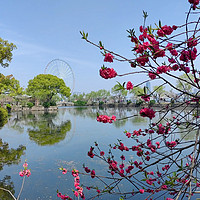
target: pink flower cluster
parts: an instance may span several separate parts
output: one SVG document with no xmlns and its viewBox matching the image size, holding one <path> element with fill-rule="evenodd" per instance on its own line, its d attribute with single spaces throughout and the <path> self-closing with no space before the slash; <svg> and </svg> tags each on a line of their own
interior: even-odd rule
<svg viewBox="0 0 200 200">
<path fill-rule="evenodd" d="M 193 50 L 187 50 L 189 51 L 183 50 L 181 53 L 180 60 L 184 62 L 188 62 L 190 60 L 195 60 L 197 56 L 197 50 L 194 46 Z"/>
<path fill-rule="evenodd" d="M 172 148 L 176 146 L 177 144 L 177 142 L 175 141 L 170 141 L 172 142 L 167 141 L 166 144 L 169 148 Z"/>
<path fill-rule="evenodd" d="M 133 89 L 133 85 L 130 80 L 129 82 L 128 80 L 126 87 L 127 90 L 129 90 Z"/>
<path fill-rule="evenodd" d="M 98 122 L 109 123 L 113 123 L 111 122 L 116 121 L 116 116 L 112 115 L 114 116 L 110 117 L 106 115 L 100 115 L 98 117 L 97 115 L 97 120 Z"/>
<path fill-rule="evenodd" d="M 144 108 L 140 110 L 140 115 L 143 117 L 147 117 L 151 119 L 155 117 L 155 111 L 153 111 L 153 109 L 148 108 Z"/>
<path fill-rule="evenodd" d="M 21 171 L 20 170 L 19 174 L 21 177 L 25 176 L 29 177 L 31 174 L 30 170 L 28 169 L 25 170 Z"/>
<path fill-rule="evenodd" d="M 150 72 L 148 74 L 150 79 L 153 79 L 151 80 L 156 79 L 156 75 L 154 73 Z"/>
<path fill-rule="evenodd" d="M 80 197 L 84 200 L 85 200 L 85 196 L 83 192 L 83 188 L 81 187 L 80 186 L 80 182 L 79 171 L 75 169 L 73 169 L 72 172 L 72 176 L 75 177 L 74 180 L 74 184 L 76 191 L 75 189 L 74 194 L 77 197 L 79 197 L 80 194 Z M 68 196 L 69 195 L 64 195 L 59 192 L 57 193 L 57 197 L 59 197 L 64 200 L 71 200 L 73 199 Z M 63 170 L 66 171 L 68 171 L 64 168 L 58 168 L 61 169 L 63 172 Z"/>
<path fill-rule="evenodd" d="M 188 0 L 189 3 L 192 4 L 194 10 L 195 10 L 200 1 L 200 0 Z"/>
<path fill-rule="evenodd" d="M 109 79 L 113 78 L 117 76 L 117 72 L 112 68 L 110 68 L 102 67 L 100 70 L 100 76 L 105 79 Z"/>
<path fill-rule="evenodd" d="M 112 54 L 108 53 L 105 54 L 104 62 L 113 62 L 113 60 L 114 56 Z"/>
<path fill-rule="evenodd" d="M 21 170 L 19 173 L 19 174 L 21 177 L 25 176 L 29 177 L 31 174 L 30 170 L 26 168 L 28 167 L 28 165 L 26 161 L 23 165 L 24 169 L 25 170 Z"/>
<path fill-rule="evenodd" d="M 157 69 L 156 73 L 159 74 L 165 73 L 170 71 L 170 67 L 166 66 L 167 65 L 164 65 L 157 67 Z"/>
<path fill-rule="evenodd" d="M 57 197 L 59 197 L 64 200 L 74 200 L 71 198 L 67 195 L 63 195 L 62 193 L 58 192 L 57 195 Z"/>
<path fill-rule="evenodd" d="M 67 169 L 62 167 L 63 168 L 59 168 L 62 172 L 62 174 L 66 174 L 67 173 Z"/>
<path fill-rule="evenodd" d="M 149 59 L 147 55 L 143 55 L 137 58 L 136 59 L 137 62 L 142 66 L 144 66 L 149 60 Z"/>
<path fill-rule="evenodd" d="M 173 27 L 165 25 L 166 26 L 162 26 L 161 29 L 158 30 L 157 33 L 159 37 L 164 37 L 166 35 L 171 35 L 171 34 L 173 31 L 174 30 Z"/>
<path fill-rule="evenodd" d="M 146 94 L 140 97 L 145 101 L 148 102 L 150 101 L 150 96 L 149 96 Z"/>
<path fill-rule="evenodd" d="M 91 170 L 87 167 L 84 167 L 86 173 L 90 173 L 91 178 L 95 178 L 96 175 L 95 170 Z"/>
</svg>

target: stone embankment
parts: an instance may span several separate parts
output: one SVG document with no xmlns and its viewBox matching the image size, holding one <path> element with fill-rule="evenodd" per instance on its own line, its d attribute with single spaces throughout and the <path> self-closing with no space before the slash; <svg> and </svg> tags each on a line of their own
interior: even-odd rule
<svg viewBox="0 0 200 200">
<path fill-rule="evenodd" d="M 59 108 L 56 106 L 50 106 L 49 108 L 45 108 L 42 106 L 33 106 L 32 108 L 19 106 L 13 106 L 12 109 L 12 111 L 55 111 Z"/>
</svg>

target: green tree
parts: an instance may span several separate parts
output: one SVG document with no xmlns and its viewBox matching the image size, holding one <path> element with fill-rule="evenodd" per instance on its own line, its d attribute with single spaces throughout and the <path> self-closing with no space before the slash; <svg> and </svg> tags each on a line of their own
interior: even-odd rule
<svg viewBox="0 0 200 200">
<path fill-rule="evenodd" d="M 153 89 L 155 91 L 154 94 L 156 94 L 158 97 L 158 102 L 159 102 L 161 97 L 163 96 L 161 95 L 164 95 L 166 91 L 165 92 L 164 86 L 154 86 Z"/>
<path fill-rule="evenodd" d="M 16 47 L 13 43 L 10 43 L 6 40 L 2 40 L 4 39 L 0 38 L 0 65 L 3 67 L 8 67 L 10 62 L 11 62 L 13 54 L 12 53 L 13 50 L 17 48 Z"/>
<path fill-rule="evenodd" d="M 41 103 L 51 103 L 53 97 L 58 94 L 62 95 L 65 97 L 69 97 L 70 95 L 70 88 L 65 85 L 64 81 L 56 76 L 49 74 L 41 74 L 39 75 L 38 75 L 28 82 L 27 93 L 29 95 L 41 101 Z"/>
<path fill-rule="evenodd" d="M 177 79 L 176 86 L 176 87 L 184 92 L 186 92 L 191 91 L 193 87 L 191 83 L 190 85 L 190 81 L 189 78 L 192 80 L 194 80 L 194 76 L 192 74 L 188 75 L 184 74 L 179 76 L 180 79 L 178 81 Z M 189 95 L 185 94 L 183 95 L 184 99 L 185 100 L 188 96 Z M 188 80 L 186 81 L 188 82 L 183 81 L 184 80 Z M 182 81 L 181 79 L 182 79 L 183 79 Z"/>
<path fill-rule="evenodd" d="M 136 98 L 140 95 L 144 93 L 144 89 L 138 86 L 137 87 L 133 87 L 132 91 L 131 89 L 130 92 L 130 93 L 134 95 L 135 99 Z M 140 98 L 139 97 L 139 99 L 140 99 Z"/>
<path fill-rule="evenodd" d="M 118 97 L 118 98 L 119 103 L 122 99 L 122 98 L 127 96 L 128 92 L 127 90 L 123 89 L 122 89 L 121 85 L 117 84 L 116 85 L 115 84 L 113 88 L 111 88 L 111 93 L 117 95 Z"/>
<path fill-rule="evenodd" d="M 14 96 L 23 94 L 23 89 L 24 88 L 20 87 L 19 81 L 14 78 L 13 75 L 4 76 L 4 75 L 0 73 L 0 94 L 2 95 L 6 93 L 10 96 Z"/>
</svg>

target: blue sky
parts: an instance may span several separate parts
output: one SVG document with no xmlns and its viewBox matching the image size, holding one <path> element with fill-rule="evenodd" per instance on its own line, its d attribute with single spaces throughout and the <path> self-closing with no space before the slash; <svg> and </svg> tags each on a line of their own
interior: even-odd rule
<svg viewBox="0 0 200 200">
<path fill-rule="evenodd" d="M 185 13 L 189 7 L 187 0 L 170 0 L 166 1 L 154 0 L 98 0 L 39 0 L 35 1 L 31 0 L 11 0 L 7 1 L 5 0 L 1 2 L 0 23 L 0 37 L 16 44 L 18 48 L 14 51 L 13 60 L 9 67 L 4 69 L 2 67 L 0 72 L 6 75 L 11 74 L 20 81 L 21 86 L 26 87 L 29 80 L 34 78 L 37 75 L 43 73 L 46 66 L 51 60 L 58 58 L 63 60 L 70 64 L 75 76 L 75 87 L 74 92 L 85 92 L 96 91 L 100 89 L 109 89 L 115 85 L 116 81 L 131 81 L 136 84 L 145 78 L 141 76 L 133 77 L 118 78 L 113 80 L 104 80 L 99 75 L 99 70 L 103 64 L 103 58 L 98 49 L 82 40 L 79 31 L 83 30 L 89 33 L 89 39 L 97 43 L 100 39 L 106 47 L 129 58 L 132 57 L 131 47 L 132 45 L 127 36 L 126 30 L 134 27 L 138 32 L 138 28 L 143 22 L 143 10 L 148 12 L 147 24 L 151 24 L 158 23 L 159 18 L 163 25 L 179 25 L 184 23 L 185 19 Z M 128 63 L 120 63 L 114 62 L 105 66 L 116 68 L 117 73 L 129 72 L 132 70 Z"/>
</svg>

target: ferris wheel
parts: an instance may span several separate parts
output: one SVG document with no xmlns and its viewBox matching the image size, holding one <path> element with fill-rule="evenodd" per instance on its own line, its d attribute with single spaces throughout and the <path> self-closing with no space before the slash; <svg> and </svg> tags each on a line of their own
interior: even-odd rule
<svg viewBox="0 0 200 200">
<path fill-rule="evenodd" d="M 45 68 L 44 74 L 50 74 L 58 77 L 59 78 L 63 79 L 67 87 L 69 87 L 71 89 L 71 93 L 72 93 L 75 85 L 75 81 L 73 72 L 69 64 L 66 62 L 62 60 L 58 59 L 55 59 L 50 62 L 49 62 Z"/>
</svg>

